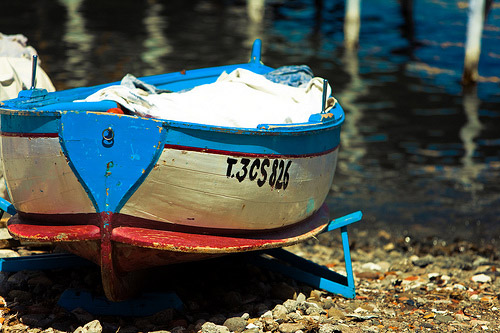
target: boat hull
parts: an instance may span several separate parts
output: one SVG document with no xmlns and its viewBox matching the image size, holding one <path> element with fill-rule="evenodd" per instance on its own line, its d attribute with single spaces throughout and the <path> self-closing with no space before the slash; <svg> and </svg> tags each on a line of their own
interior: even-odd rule
<svg viewBox="0 0 500 333">
<path fill-rule="evenodd" d="M 118 182 L 137 177 L 143 177 L 140 181 L 130 180 L 134 183 L 126 200 L 118 199 L 120 207 L 112 212 L 146 221 L 209 229 L 220 229 L 220 233 L 253 231 L 280 228 L 302 221 L 319 209 L 327 196 L 333 180 L 337 158 L 340 128 L 284 135 L 280 133 L 227 133 L 226 129 L 201 128 L 195 129 L 172 126 L 154 120 L 139 119 L 149 125 L 150 132 L 157 132 L 160 127 L 167 133 L 161 141 L 158 156 L 145 163 L 146 167 L 140 169 L 140 175 L 125 174 Z M 9 194 L 16 209 L 27 218 L 65 222 L 72 219 L 85 221 L 87 215 L 98 213 L 96 200 L 89 192 L 106 191 L 105 180 L 94 189 L 86 188 L 84 184 L 89 183 L 74 166 L 75 162 L 65 146 L 63 136 L 58 130 L 70 126 L 55 115 L 53 120 L 57 132 L 29 132 L 25 129 L 18 129 L 23 124 L 30 124 L 37 115 L 20 113 L 16 116 L 2 117 L 2 123 L 5 129 L 17 127 L 19 132 L 2 131 L 2 157 Z M 90 122 L 98 123 L 94 132 L 98 133 L 97 145 L 102 145 L 101 133 L 112 122 L 115 132 L 130 131 L 125 128 L 140 120 L 134 117 L 97 113 L 93 114 L 85 113 L 72 122 L 79 125 L 83 118 L 93 118 Z M 105 156 L 102 161 L 88 162 L 89 174 L 106 174 L 107 158 L 116 164 L 116 158 Z M 96 151 L 91 148 L 78 148 L 78 153 L 85 159 Z M 328 144 L 313 150 L 306 148 L 309 142 L 324 141 Z M 303 152 L 292 150 L 289 141 L 301 142 Z M 191 135 L 191 145 L 179 145 L 174 143 L 183 142 L 186 135 Z M 146 158 L 131 149 L 128 158 Z M 114 148 L 101 148 L 101 156 Z M 121 148 L 116 147 L 117 154 L 126 155 Z M 241 141 L 248 142 L 246 149 L 241 149 Z M 146 175 L 141 170 L 150 168 Z"/>
</svg>

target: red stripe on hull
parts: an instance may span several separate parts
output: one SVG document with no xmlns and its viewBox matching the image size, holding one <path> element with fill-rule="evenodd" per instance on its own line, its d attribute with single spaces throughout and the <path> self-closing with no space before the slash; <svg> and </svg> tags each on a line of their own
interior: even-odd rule
<svg viewBox="0 0 500 333">
<path fill-rule="evenodd" d="M 2 136 L 9 137 L 17 137 L 36 138 L 55 138 L 59 136 L 58 133 L 32 133 L 12 132 L 0 132 L 1 137 Z"/>
<path fill-rule="evenodd" d="M 305 154 L 277 154 L 267 153 L 269 154 L 261 153 L 254 153 L 240 152 L 220 150 L 187 146 L 167 144 L 165 144 L 165 149 L 171 149 L 188 151 L 201 152 L 211 154 L 215 154 L 231 156 L 241 156 L 257 158 L 262 157 L 268 157 L 272 156 L 274 158 L 284 158 L 305 157 L 309 157 L 320 156 L 325 155 L 336 150 L 339 146 L 334 147 L 328 150 L 317 153 Z"/>
</svg>

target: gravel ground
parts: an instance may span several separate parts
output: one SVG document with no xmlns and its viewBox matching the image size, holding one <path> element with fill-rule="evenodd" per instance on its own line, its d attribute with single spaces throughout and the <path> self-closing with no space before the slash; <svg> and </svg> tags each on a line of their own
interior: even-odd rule
<svg viewBox="0 0 500 333">
<path fill-rule="evenodd" d="M 167 309 L 147 317 L 107 316 L 95 316 L 80 308 L 69 312 L 57 305 L 60 294 L 69 287 L 87 290 L 96 295 L 103 295 L 98 267 L 84 267 L 43 271 L 0 272 L 0 319 L 2 332 L 201 332 L 207 333 L 228 332 L 318 332 L 322 333 L 343 332 L 411 332 L 428 331 L 441 332 L 500 331 L 500 279 L 496 268 L 500 265 L 500 251 L 491 245 L 478 245 L 464 241 L 447 242 L 433 237 L 398 236 L 384 229 L 366 231 L 360 228 L 350 232 L 351 250 L 356 289 L 356 299 L 349 299 L 312 288 L 283 276 L 249 264 L 237 256 L 174 266 L 155 272 L 145 291 L 175 291 L 184 303 L 184 311 Z M 334 232 L 287 249 L 341 273 L 345 269 L 339 234 Z M 29 247 L 11 239 L 2 239 L 0 255 L 28 255 L 47 252 L 49 248 Z"/>
</svg>

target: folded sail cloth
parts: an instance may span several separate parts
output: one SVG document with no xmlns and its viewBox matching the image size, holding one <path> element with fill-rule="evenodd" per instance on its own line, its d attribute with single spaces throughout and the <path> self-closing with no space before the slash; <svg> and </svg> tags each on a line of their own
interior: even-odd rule
<svg viewBox="0 0 500 333">
<path fill-rule="evenodd" d="M 32 65 L 31 60 L 24 58 L 4 57 L 0 55 L 0 101 L 15 98 L 18 96 L 19 91 L 31 88 Z M 48 75 L 38 65 L 37 70 L 35 88 L 43 88 L 51 92 L 56 91 Z"/>
<path fill-rule="evenodd" d="M 247 128 L 254 128 L 261 124 L 279 124 L 307 122 L 310 115 L 321 111 L 322 103 L 323 79 L 313 77 L 305 87 L 294 87 L 269 81 L 263 76 L 244 69 L 237 69 L 228 74 L 224 72 L 214 83 L 198 86 L 188 91 L 177 93 L 171 93 L 151 94 L 141 89 L 135 89 L 121 85 L 110 86 L 101 90 L 86 98 L 85 101 L 113 100 L 139 116 L 211 125 Z M 335 102 L 335 98 L 329 98 L 327 105 L 332 106 Z M 328 86 L 327 97 L 331 91 Z"/>
</svg>

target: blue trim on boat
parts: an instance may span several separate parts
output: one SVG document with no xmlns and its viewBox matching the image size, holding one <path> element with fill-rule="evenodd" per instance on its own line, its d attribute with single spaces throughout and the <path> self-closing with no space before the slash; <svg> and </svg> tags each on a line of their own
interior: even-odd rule
<svg viewBox="0 0 500 333">
<path fill-rule="evenodd" d="M 206 149 L 235 152 L 270 155 L 292 155 L 296 156 L 316 154 L 331 150 L 340 144 L 340 127 L 343 122 L 343 118 L 337 121 L 328 121 L 321 123 L 313 123 L 282 125 L 267 129 L 248 129 L 224 127 L 219 127 L 207 125 L 169 121 L 162 122 L 168 133 L 165 145 L 187 146 L 199 149 Z M 94 115 L 99 115 L 100 121 L 111 121 L 115 123 L 115 119 L 123 119 L 124 123 L 142 120 L 146 122 L 161 122 L 161 120 L 147 119 L 134 116 L 127 116 L 108 113 L 79 112 L 75 111 L 61 112 L 16 112 L 2 113 L 0 128 L 3 135 L 26 137 L 55 137 L 59 133 L 60 119 L 61 115 L 75 113 Z"/>
<path fill-rule="evenodd" d="M 60 124 L 60 144 L 72 170 L 84 188 L 95 207 L 97 212 L 119 212 L 121 208 L 142 183 L 154 166 L 163 150 L 166 132 L 161 121 L 151 119 L 131 117 L 107 117 L 105 113 L 65 112 L 62 116 Z"/>
<path fill-rule="evenodd" d="M 221 128 L 200 125 L 196 124 L 188 124 L 172 123 L 166 122 L 165 126 L 169 129 L 166 141 L 167 145 L 187 146 L 202 149 L 269 155 L 295 155 L 295 156 L 316 154 L 333 149 L 339 145 L 340 141 L 340 126 L 326 127 L 322 129 L 319 125 L 317 130 L 308 130 L 301 128 L 292 128 L 287 131 L 272 132 L 267 130 L 247 130 L 219 127 Z"/>
<path fill-rule="evenodd" d="M 18 136 L 30 136 L 30 134 L 54 134 L 58 133 L 60 112 L 47 112 L 25 111 L 11 111 L 3 112 L 0 109 L 0 131 L 3 133 L 7 133 L 18 134 Z"/>
</svg>

